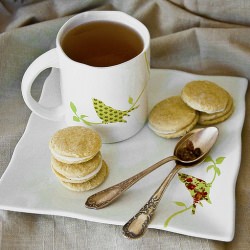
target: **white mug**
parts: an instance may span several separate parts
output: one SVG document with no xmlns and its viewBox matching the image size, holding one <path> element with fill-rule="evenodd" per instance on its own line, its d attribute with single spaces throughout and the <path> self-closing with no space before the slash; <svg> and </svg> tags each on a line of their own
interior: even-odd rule
<svg viewBox="0 0 250 250">
<path fill-rule="evenodd" d="M 81 125 L 93 128 L 100 134 L 104 143 L 111 143 L 124 140 L 136 134 L 145 124 L 147 117 L 147 84 L 150 74 L 149 59 L 150 47 L 150 36 L 146 27 L 140 22 L 134 18 L 122 12 L 116 11 L 91 11 L 79 14 L 71 18 L 62 26 L 57 35 L 56 42 L 56 47 L 38 57 L 28 68 L 24 75 L 22 82 L 22 94 L 25 102 L 30 109 L 36 114 L 44 118 L 56 121 L 65 119 L 67 126 Z M 106 67 L 95 67 L 85 64 L 77 62 L 69 58 L 63 50 L 61 45 L 64 35 L 70 30 L 77 26 L 92 21 L 110 21 L 124 24 L 134 29 L 141 36 L 143 43 L 143 49 L 140 54 L 129 60 L 117 65 Z M 60 106 L 52 108 L 45 107 L 35 101 L 31 95 L 31 87 L 34 80 L 41 71 L 51 67 L 59 68 L 60 72 L 60 84 L 62 103 Z"/>
</svg>

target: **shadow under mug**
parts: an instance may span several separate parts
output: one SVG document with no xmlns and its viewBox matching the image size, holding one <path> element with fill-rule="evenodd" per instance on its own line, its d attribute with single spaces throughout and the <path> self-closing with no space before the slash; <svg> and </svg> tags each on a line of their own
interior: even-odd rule
<svg viewBox="0 0 250 250">
<path fill-rule="evenodd" d="M 147 84 L 150 76 L 149 55 L 150 36 L 146 27 L 140 22 L 134 18 L 122 12 L 116 11 L 92 11 L 79 14 L 68 20 L 60 29 L 57 35 L 56 42 L 56 48 L 52 49 L 38 57 L 28 68 L 23 77 L 21 89 L 24 100 L 28 107 L 36 114 L 43 118 L 56 121 L 65 120 L 68 126 L 78 126 L 80 125 L 90 127 L 97 131 L 101 136 L 104 143 L 111 143 L 124 140 L 136 134 L 145 124 L 147 117 Z M 137 32 L 140 36 L 143 42 L 143 48 L 140 54 L 129 60 L 117 65 L 105 67 L 95 67 L 82 63 L 77 62 L 69 58 L 62 48 L 62 40 L 67 32 L 80 25 L 93 21 L 107 21 L 116 22 L 128 26 Z M 60 85 L 62 104 L 57 107 L 46 107 L 35 101 L 31 95 L 31 87 L 35 78 L 44 70 L 51 67 L 59 68 L 60 72 Z"/>
</svg>

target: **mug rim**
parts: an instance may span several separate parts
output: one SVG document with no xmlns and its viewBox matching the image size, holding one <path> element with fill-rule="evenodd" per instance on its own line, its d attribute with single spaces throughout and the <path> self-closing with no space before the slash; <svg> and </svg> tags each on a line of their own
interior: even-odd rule
<svg viewBox="0 0 250 250">
<path fill-rule="evenodd" d="M 56 47 L 65 58 L 74 63 L 94 69 L 108 69 L 118 67 L 120 67 L 131 62 L 131 61 L 135 60 L 148 50 L 150 45 L 150 35 L 148 30 L 146 26 L 141 22 L 140 21 L 124 12 L 118 11 L 88 11 L 81 13 L 74 16 L 67 20 L 59 30 L 57 34 L 56 41 Z M 61 45 L 61 41 L 63 36 L 64 35 L 70 30 L 75 27 L 79 25 L 88 22 L 82 22 L 75 25 L 74 24 L 74 23 L 82 17 L 86 17 L 88 18 L 94 15 L 100 15 L 98 19 L 93 18 L 93 21 L 100 21 L 98 20 L 110 21 L 120 23 L 134 29 L 139 35 L 143 41 L 143 48 L 141 52 L 130 60 L 123 62 L 119 64 L 108 66 L 103 66 L 99 67 L 90 65 L 83 63 L 78 62 L 70 58 L 64 51 Z M 130 25 L 129 25 L 122 19 L 121 18 L 116 20 L 111 19 L 109 20 L 110 15 L 114 16 L 113 17 L 122 15 L 136 24 L 142 31 L 135 28 Z M 67 31 L 67 29 L 72 23 L 74 25 L 70 28 Z M 106 18 L 104 18 L 105 16 L 106 14 Z"/>
</svg>

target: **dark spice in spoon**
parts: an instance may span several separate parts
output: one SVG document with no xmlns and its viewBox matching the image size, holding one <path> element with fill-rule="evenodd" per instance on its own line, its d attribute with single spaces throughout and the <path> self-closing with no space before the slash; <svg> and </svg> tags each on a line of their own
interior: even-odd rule
<svg viewBox="0 0 250 250">
<path fill-rule="evenodd" d="M 194 160 L 200 156 L 201 156 L 202 152 L 200 148 L 194 148 L 194 147 L 193 143 L 189 140 L 188 140 L 185 147 L 178 149 L 177 153 L 177 157 L 182 160 L 185 161 L 190 161 Z"/>
</svg>

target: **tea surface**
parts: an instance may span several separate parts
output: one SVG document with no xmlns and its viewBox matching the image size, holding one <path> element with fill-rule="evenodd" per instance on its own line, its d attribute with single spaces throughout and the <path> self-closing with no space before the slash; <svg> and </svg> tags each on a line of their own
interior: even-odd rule
<svg viewBox="0 0 250 250">
<path fill-rule="evenodd" d="M 113 22 L 105 21 L 94 21 L 96 22 L 91 22 L 78 26 L 67 33 L 62 41 L 62 47 L 65 53 L 73 60 L 82 63 L 97 67 L 105 67 L 120 64 L 133 58 L 140 54 L 143 49 L 143 41 L 139 34 L 134 30 L 128 26 Z"/>
</svg>

